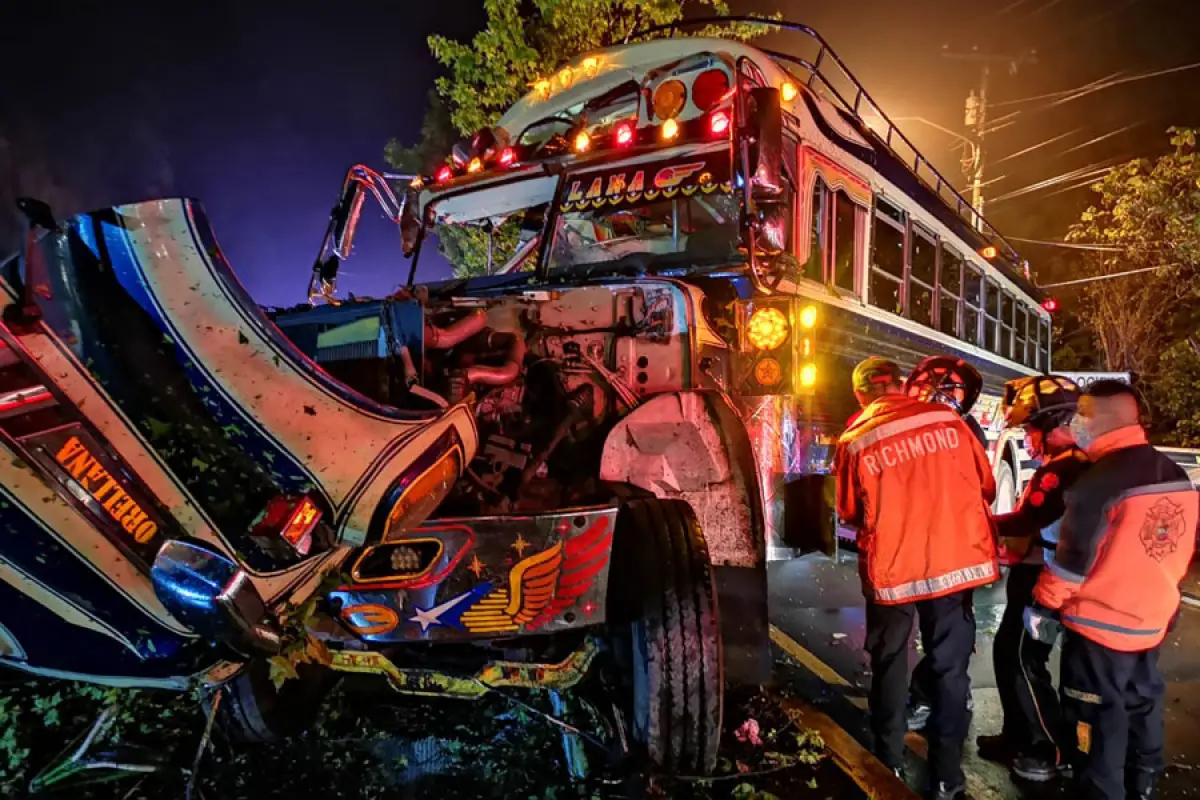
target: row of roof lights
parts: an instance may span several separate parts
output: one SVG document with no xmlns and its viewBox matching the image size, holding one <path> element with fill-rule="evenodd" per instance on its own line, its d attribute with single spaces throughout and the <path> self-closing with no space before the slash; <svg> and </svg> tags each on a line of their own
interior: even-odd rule
<svg viewBox="0 0 1200 800">
<path fill-rule="evenodd" d="M 661 125 L 637 127 L 633 120 L 625 120 L 617 123 L 608 135 L 611 140 L 611 147 L 619 149 L 655 142 L 667 143 L 682 139 L 717 139 L 728 135 L 732 126 L 731 112 L 727 109 L 717 109 L 701 118 L 683 122 L 673 119 L 666 119 Z M 471 159 L 460 174 L 474 175 L 483 172 L 486 166 L 509 168 L 519 164 L 517 149 L 513 147 L 504 147 L 485 162 L 484 158 L 477 156 Z M 593 151 L 603 146 L 603 137 L 590 135 L 586 130 L 575 133 L 570 143 L 572 151 L 578 154 Z M 457 175 L 453 165 L 448 163 L 441 166 L 433 177 L 433 183 L 445 183 Z M 426 179 L 419 176 L 411 184 L 412 188 L 421 189 Z"/>
<path fill-rule="evenodd" d="M 637 128 L 631 120 L 618 123 L 611 131 L 612 146 L 619 148 L 629 147 L 637 143 L 640 134 L 644 144 L 650 135 L 663 142 L 671 142 L 679 138 L 683 129 L 680 122 L 673 118 L 665 120 L 661 125 Z M 702 132 L 710 138 L 716 138 L 727 135 L 731 126 L 731 119 L 729 110 L 721 109 L 713 112 L 705 117 L 699 131 L 690 123 L 683 123 L 693 128 L 693 134 Z M 584 130 L 576 134 L 572 143 L 573 150 L 577 153 L 583 153 L 593 149 L 594 138 Z"/>
<path fill-rule="evenodd" d="M 711 111 L 727 99 L 731 91 L 729 77 L 722 69 L 709 69 L 697 76 L 691 83 L 690 94 L 695 107 L 706 114 L 703 132 L 709 139 L 727 135 L 731 127 L 731 116 L 728 110 Z M 657 86 L 650 98 L 651 117 L 663 120 L 653 137 L 662 142 L 670 142 L 679 138 L 682 128 L 678 119 L 687 104 L 690 89 L 679 78 L 670 78 Z M 536 95 L 544 99 L 549 97 L 554 87 L 569 88 L 578 76 L 595 77 L 603 63 L 599 56 L 589 56 L 581 61 L 578 68 L 565 67 L 552 78 L 542 78 L 533 84 Z M 616 124 L 611 133 L 613 146 L 619 148 L 633 146 L 641 137 L 648 144 L 646 135 L 638 136 L 647 129 L 638 129 L 633 121 L 624 121 Z M 595 138 L 586 131 L 578 131 L 570 145 L 574 152 L 583 153 L 595 148 Z M 499 151 L 494 160 L 495 166 L 506 168 L 518 163 L 516 150 L 510 146 Z M 791 103 L 799 94 L 799 87 L 789 79 L 780 84 L 781 100 Z M 443 183 L 456 176 L 452 164 L 444 164 L 434 176 L 434 182 Z M 484 171 L 485 163 L 481 157 L 474 157 L 466 164 L 465 174 L 476 174 Z M 419 177 L 413 181 L 414 188 L 421 188 L 425 180 Z"/>
<path fill-rule="evenodd" d="M 574 83 L 577 77 L 582 76 L 588 79 L 596 77 L 602 64 L 601 58 L 597 56 L 588 56 L 581 61 L 578 68 L 565 67 L 551 78 L 541 78 L 531 84 L 536 96 L 543 100 L 548 99 L 555 88 L 562 90 L 569 89 Z"/>
</svg>

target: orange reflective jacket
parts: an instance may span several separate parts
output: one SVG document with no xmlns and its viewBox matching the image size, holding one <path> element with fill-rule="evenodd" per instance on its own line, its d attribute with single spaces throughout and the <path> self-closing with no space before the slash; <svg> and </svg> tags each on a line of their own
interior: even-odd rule
<svg viewBox="0 0 1200 800">
<path fill-rule="evenodd" d="M 1061 612 L 1062 624 L 1097 643 L 1117 651 L 1136 652 L 1160 645 L 1180 605 L 1180 585 L 1195 551 L 1200 497 L 1180 467 L 1149 445 L 1142 429 L 1132 425 L 1097 438 L 1087 452 L 1093 464 L 1067 494 L 1059 543 L 1035 589 L 1035 600 L 1044 607 Z"/>
<path fill-rule="evenodd" d="M 989 505 L 995 495 L 995 483 L 984 450 L 966 424 L 948 407 L 921 402 L 903 395 L 886 395 L 871 404 L 839 440 L 836 457 L 839 515 L 846 524 L 857 528 L 864 591 L 879 604 L 901 604 L 940 596 L 993 582 L 999 576 Z"/>
</svg>

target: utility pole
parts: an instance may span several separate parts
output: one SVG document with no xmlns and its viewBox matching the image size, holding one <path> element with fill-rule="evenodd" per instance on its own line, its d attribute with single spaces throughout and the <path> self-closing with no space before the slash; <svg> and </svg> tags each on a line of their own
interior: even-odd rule
<svg viewBox="0 0 1200 800">
<path fill-rule="evenodd" d="M 987 132 L 987 111 L 989 84 L 993 65 L 1007 65 L 1009 75 L 1015 75 L 1020 65 L 1024 63 L 1036 63 L 1036 51 L 1031 50 L 1019 56 L 994 54 L 981 51 L 977 46 L 968 52 L 952 52 L 947 45 L 943 49 L 943 56 L 950 59 L 978 63 L 982 67 L 978 92 L 972 88 L 966 100 L 964 124 L 973 135 L 974 147 L 970 149 L 963 163 L 964 174 L 969 179 L 971 188 L 971 204 L 976 213 L 976 227 L 982 229 L 985 200 L 983 193 L 985 160 L 986 156 L 985 139 Z"/>
</svg>

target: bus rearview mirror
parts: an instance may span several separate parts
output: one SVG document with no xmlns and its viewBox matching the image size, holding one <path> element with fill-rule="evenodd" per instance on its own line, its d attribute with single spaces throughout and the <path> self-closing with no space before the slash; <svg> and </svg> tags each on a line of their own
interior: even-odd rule
<svg viewBox="0 0 1200 800">
<path fill-rule="evenodd" d="M 423 234 L 422 225 L 418 215 L 419 201 L 419 191 L 411 186 L 406 190 L 402 206 L 400 219 L 401 247 L 402 253 L 405 258 L 410 258 Z"/>
<path fill-rule="evenodd" d="M 777 88 L 759 87 L 750 90 L 746 102 L 744 140 L 749 148 L 749 180 L 753 196 L 775 196 L 784 190 L 782 119 L 780 92 Z"/>
</svg>

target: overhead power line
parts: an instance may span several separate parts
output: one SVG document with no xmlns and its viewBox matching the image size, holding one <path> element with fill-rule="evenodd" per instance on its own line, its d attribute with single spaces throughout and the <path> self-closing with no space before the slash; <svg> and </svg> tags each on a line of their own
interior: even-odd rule
<svg viewBox="0 0 1200 800">
<path fill-rule="evenodd" d="M 1142 124 L 1142 122 L 1138 121 L 1113 131 L 1098 136 L 1064 151 L 1059 155 L 1065 155 L 1079 150 L 1113 137 L 1130 130 Z"/>
<path fill-rule="evenodd" d="M 1099 166 L 1091 165 L 1054 176 L 1014 190 L 991 200 L 993 204 L 1042 190 L 1059 187 L 1069 183 L 1079 183 L 1083 185 L 1093 182 L 1110 172 L 1112 168 L 1112 161 Z"/>
<path fill-rule="evenodd" d="M 1057 106 L 1080 98 L 1099 91 L 1117 86 L 1166 75 L 1173 74 L 1200 68 L 1200 61 L 1195 63 L 1117 78 L 1084 89 L 1054 101 L 1048 105 Z"/>
<path fill-rule="evenodd" d="M 1025 155 L 1048 145 L 1078 133 L 1083 128 L 1076 128 L 1068 132 L 1051 138 L 1044 140 L 1024 149 L 1006 156 L 993 162 L 993 166 L 1000 163 Z"/>
<path fill-rule="evenodd" d="M 1049 284 L 1044 284 L 1038 287 L 1043 289 L 1054 288 L 1113 279 L 1143 273 L 1183 266 L 1179 263 L 1173 263 L 1152 267 L 1142 268 L 1115 273 Z"/>
<path fill-rule="evenodd" d="M 1011 236 L 1005 236 L 1010 240 L 1030 244 L 1063 248 L 1068 249 L 1107 252 L 1127 252 L 1129 248 L 1118 245 L 1112 245 L 1085 243 L 1067 242 L 1033 239 Z"/>
<path fill-rule="evenodd" d="M 1062 90 L 1029 97 L 997 102 L 992 107 L 998 108 L 1038 101 L 1038 100 L 1057 99 L 1107 82 L 1124 75 L 1126 71 L 1119 71 L 1108 76 L 1072 89 Z"/>
</svg>

